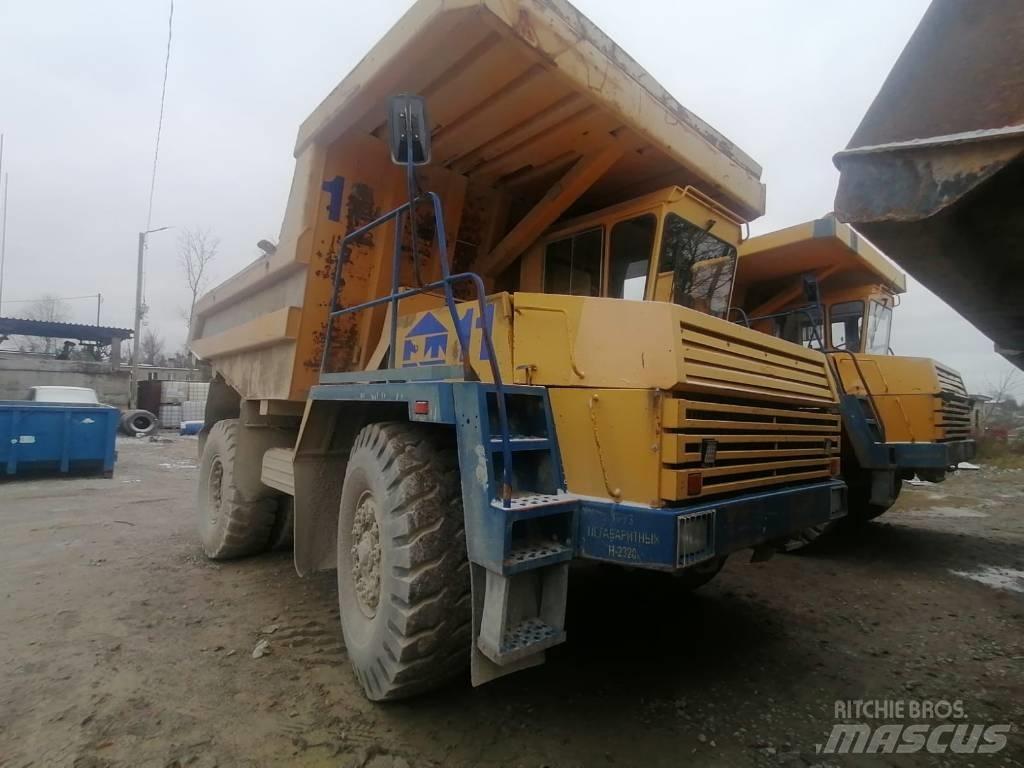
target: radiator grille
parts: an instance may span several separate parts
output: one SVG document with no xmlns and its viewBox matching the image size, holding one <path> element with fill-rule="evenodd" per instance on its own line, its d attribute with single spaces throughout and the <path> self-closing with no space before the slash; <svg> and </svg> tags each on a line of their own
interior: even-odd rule
<svg viewBox="0 0 1024 768">
<path fill-rule="evenodd" d="M 936 372 L 942 392 L 938 401 L 938 426 L 940 431 L 939 442 L 947 442 L 970 439 L 972 430 L 972 405 L 967 396 L 967 392 L 959 373 L 936 364 Z"/>
<path fill-rule="evenodd" d="M 762 487 L 831 477 L 836 470 L 840 449 L 840 418 L 833 408 L 759 403 L 755 401 L 720 401 L 689 395 L 665 399 L 663 407 L 662 460 L 662 497 L 674 500 L 749 490 Z M 700 490 L 696 493 L 692 474 L 700 474 Z"/>
<path fill-rule="evenodd" d="M 676 388 L 710 393 L 727 391 L 733 396 L 789 401 L 799 400 L 809 403 L 834 404 L 835 398 L 825 356 L 731 324 L 723 324 L 722 328 L 693 324 L 683 321 L 680 325 L 683 366 L 682 380 Z"/>
</svg>

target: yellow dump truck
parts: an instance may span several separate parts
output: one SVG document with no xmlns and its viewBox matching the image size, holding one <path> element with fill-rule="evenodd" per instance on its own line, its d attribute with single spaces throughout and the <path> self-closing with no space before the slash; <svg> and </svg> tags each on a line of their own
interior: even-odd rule
<svg viewBox="0 0 1024 768">
<path fill-rule="evenodd" d="M 202 436 L 198 507 L 202 545 L 213 559 L 248 555 L 293 539 L 298 573 L 337 569 L 342 630 L 351 664 L 370 699 L 393 699 L 429 689 L 470 665 L 474 685 L 543 662 L 546 649 L 564 641 L 569 561 L 581 558 L 675 574 L 688 587 L 704 583 L 739 549 L 765 558 L 796 532 L 844 515 L 838 390 L 823 353 L 742 327 L 726 319 L 742 225 L 764 211 L 760 168 L 736 146 L 677 102 L 595 26 L 564 0 L 420 0 L 301 125 L 295 150 L 296 169 L 278 244 L 250 266 L 202 298 L 196 308 L 191 349 L 215 369 Z"/>
<path fill-rule="evenodd" d="M 898 497 L 902 481 L 917 475 L 937 483 L 960 462 L 974 457 L 975 443 L 971 436 L 971 406 L 960 374 L 932 359 L 895 356 L 890 343 L 894 309 L 906 288 L 906 276 L 854 230 L 830 216 L 746 240 L 740 247 L 734 298 L 733 319 L 753 329 L 827 353 L 840 392 L 843 427 L 842 455 L 843 475 L 849 490 L 849 513 L 836 528 L 867 521 L 885 512 Z M 828 525 L 804 531 L 793 544 L 806 543 L 818 537 Z"/>
</svg>

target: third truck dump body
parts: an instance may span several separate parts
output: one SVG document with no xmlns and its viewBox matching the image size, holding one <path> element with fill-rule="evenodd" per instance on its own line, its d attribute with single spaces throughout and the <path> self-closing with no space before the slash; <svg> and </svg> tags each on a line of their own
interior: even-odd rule
<svg viewBox="0 0 1024 768">
<path fill-rule="evenodd" d="M 934 0 L 845 149 L 834 158 L 841 175 L 834 209 L 841 220 L 854 224 L 890 256 L 988 336 L 1011 362 L 1024 367 L 1024 270 L 1024 132 L 1024 8 L 1018 0 L 990 0 L 980 3 L 957 0 Z"/>
</svg>

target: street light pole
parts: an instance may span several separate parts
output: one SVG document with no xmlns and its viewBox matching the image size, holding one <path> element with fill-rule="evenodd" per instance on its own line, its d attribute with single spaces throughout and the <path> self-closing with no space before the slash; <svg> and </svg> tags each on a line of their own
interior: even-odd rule
<svg viewBox="0 0 1024 768">
<path fill-rule="evenodd" d="M 143 314 L 142 303 L 144 264 L 144 255 L 147 235 L 169 229 L 169 227 L 163 227 L 138 233 L 137 275 L 134 338 L 133 337 L 131 378 L 129 396 L 129 408 L 135 408 L 137 400 L 137 391 L 139 380 L 139 356 L 141 341 L 140 337 Z"/>
</svg>

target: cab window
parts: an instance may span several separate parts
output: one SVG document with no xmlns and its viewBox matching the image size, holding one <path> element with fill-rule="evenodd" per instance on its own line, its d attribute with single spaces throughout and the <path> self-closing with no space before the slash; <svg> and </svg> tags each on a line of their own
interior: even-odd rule
<svg viewBox="0 0 1024 768">
<path fill-rule="evenodd" d="M 603 229 L 595 228 L 550 243 L 545 247 L 544 266 L 544 293 L 585 296 L 600 296 L 602 271 Z"/>
<path fill-rule="evenodd" d="M 798 344 L 810 349 L 821 350 L 824 336 L 824 330 L 821 315 L 816 307 L 810 307 L 805 310 L 790 311 L 783 316 L 776 319 L 776 336 L 790 342 Z"/>
<path fill-rule="evenodd" d="M 890 341 L 892 317 L 892 306 L 873 300 L 870 303 L 866 352 L 869 354 L 886 355 L 890 347 Z"/>
<path fill-rule="evenodd" d="M 725 317 L 728 312 L 736 266 L 736 248 L 713 236 L 709 230 L 700 228 L 674 213 L 669 213 L 665 218 L 658 272 L 660 276 L 666 276 L 671 282 L 671 300 L 677 304 L 719 317 Z"/>
<path fill-rule="evenodd" d="M 610 240 L 608 297 L 640 300 L 644 299 L 648 273 L 655 236 L 657 220 L 653 214 L 645 214 L 615 224 L 611 229 Z"/>
<path fill-rule="evenodd" d="M 860 300 L 833 304 L 830 308 L 830 336 L 832 348 L 857 352 L 861 351 L 861 343 L 863 326 L 864 304 Z"/>
</svg>

